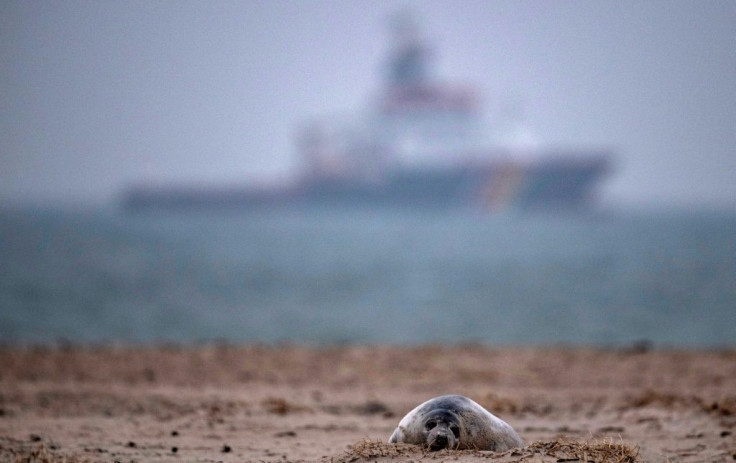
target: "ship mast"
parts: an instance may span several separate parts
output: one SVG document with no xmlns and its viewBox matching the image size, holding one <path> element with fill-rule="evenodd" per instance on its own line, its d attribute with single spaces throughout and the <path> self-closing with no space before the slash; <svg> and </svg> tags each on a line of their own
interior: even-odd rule
<svg viewBox="0 0 736 463">
<path fill-rule="evenodd" d="M 478 124 L 478 101 L 473 88 L 445 83 L 435 77 L 433 71 L 433 52 L 424 35 L 417 18 L 408 11 L 402 11 L 391 18 L 390 29 L 391 43 L 387 65 L 384 91 L 379 102 L 380 137 L 389 157 L 400 164 L 429 166 L 460 162 L 467 157 L 476 144 L 476 136 Z"/>
<path fill-rule="evenodd" d="M 388 87 L 413 87 L 427 85 L 430 79 L 429 72 L 429 63 L 431 52 L 422 35 L 417 18 L 408 11 L 402 11 L 393 17 L 391 23 L 392 49 L 388 65 Z"/>
</svg>

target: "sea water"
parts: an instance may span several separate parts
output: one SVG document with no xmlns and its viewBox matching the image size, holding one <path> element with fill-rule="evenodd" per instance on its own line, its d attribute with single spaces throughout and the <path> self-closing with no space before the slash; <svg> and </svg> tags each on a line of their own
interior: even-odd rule
<svg viewBox="0 0 736 463">
<path fill-rule="evenodd" d="M 11 345 L 52 344 L 62 340 L 80 343 L 187 343 L 207 341 L 242 343 L 385 343 L 406 345 L 429 343 L 481 343 L 491 345 L 577 345 L 620 346 L 643 340 L 664 347 L 722 347 L 736 344 L 736 214 L 707 212 L 600 212 L 583 214 L 519 213 L 490 213 L 474 210 L 419 210 L 286 207 L 213 211 L 127 213 L 117 210 L 12 209 L 0 211 L 0 342 Z"/>
</svg>

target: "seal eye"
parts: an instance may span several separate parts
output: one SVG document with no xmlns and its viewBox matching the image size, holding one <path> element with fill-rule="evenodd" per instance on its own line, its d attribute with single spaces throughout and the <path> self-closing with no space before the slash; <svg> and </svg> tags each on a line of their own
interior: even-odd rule
<svg viewBox="0 0 736 463">
<path fill-rule="evenodd" d="M 436 422 L 432 421 L 430 421 L 426 424 L 426 428 L 429 430 L 434 429 L 432 428 L 436 427 Z"/>
<path fill-rule="evenodd" d="M 450 427 L 450 429 L 456 438 L 459 438 L 460 432 L 458 427 L 454 425 Z"/>
</svg>

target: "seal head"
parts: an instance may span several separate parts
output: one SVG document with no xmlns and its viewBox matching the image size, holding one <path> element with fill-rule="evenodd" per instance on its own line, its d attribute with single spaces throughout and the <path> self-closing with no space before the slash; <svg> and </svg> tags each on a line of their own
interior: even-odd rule
<svg viewBox="0 0 736 463">
<path fill-rule="evenodd" d="M 441 409 L 431 411 L 423 420 L 423 433 L 425 437 L 425 441 L 430 450 L 434 451 L 444 449 L 456 449 L 459 443 L 461 422 L 457 415 L 449 410 Z"/>
</svg>

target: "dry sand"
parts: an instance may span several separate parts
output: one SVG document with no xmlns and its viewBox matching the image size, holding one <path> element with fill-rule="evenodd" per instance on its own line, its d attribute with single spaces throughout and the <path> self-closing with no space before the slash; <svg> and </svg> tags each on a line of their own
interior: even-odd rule
<svg viewBox="0 0 736 463">
<path fill-rule="evenodd" d="M 735 461 L 736 455 L 736 351 L 668 351 L 543 348 L 488 349 L 480 346 L 399 348 L 391 347 L 340 347 L 330 348 L 234 346 L 171 347 L 153 348 L 67 348 L 0 349 L 0 461 L 107 461 L 134 462 L 337 461 L 405 461 L 432 460 L 463 461 Z M 424 399 L 447 393 L 467 394 L 513 426 L 528 443 L 525 448 L 503 453 L 460 451 L 429 452 L 417 446 L 383 444 L 402 416 Z"/>
</svg>

